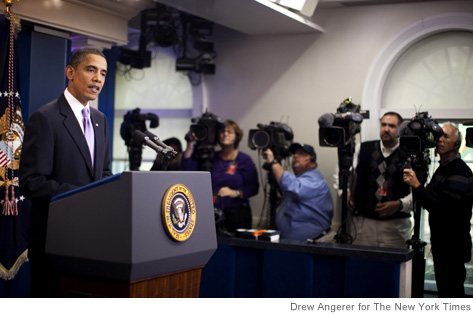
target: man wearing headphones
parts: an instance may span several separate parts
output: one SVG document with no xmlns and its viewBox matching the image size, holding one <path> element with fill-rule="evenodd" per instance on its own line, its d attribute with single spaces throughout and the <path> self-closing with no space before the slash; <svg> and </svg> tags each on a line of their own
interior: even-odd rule
<svg viewBox="0 0 473 315">
<path fill-rule="evenodd" d="M 322 175 L 317 169 L 316 154 L 312 146 L 305 144 L 293 143 L 288 150 L 293 154 L 292 163 L 294 174 L 284 170 L 277 160 L 274 159 L 274 154 L 270 149 L 266 149 L 263 153 L 263 157 L 270 166 L 272 172 L 283 194 L 283 198 L 276 219 L 276 225 L 280 233 L 280 238 L 299 240 L 304 240 L 326 234 L 330 228 L 331 222 L 333 215 L 333 206 L 332 199 L 329 187 Z"/>
<path fill-rule="evenodd" d="M 404 169 L 403 181 L 412 187 L 414 197 L 429 213 L 429 220 L 431 239 L 431 245 L 433 257 L 435 274 L 439 297 L 459 298 L 465 296 L 464 289 L 464 282 L 466 277 L 465 262 L 470 262 L 472 243 L 470 234 L 473 200 L 473 178 L 472 171 L 461 158 L 459 153 L 462 137 L 457 127 L 451 123 L 445 123 L 442 128 L 444 133 L 437 141 L 436 152 L 440 158 L 440 165 L 435 172 L 429 184 L 425 188 L 418 180 L 415 172 L 410 169 Z"/>
</svg>

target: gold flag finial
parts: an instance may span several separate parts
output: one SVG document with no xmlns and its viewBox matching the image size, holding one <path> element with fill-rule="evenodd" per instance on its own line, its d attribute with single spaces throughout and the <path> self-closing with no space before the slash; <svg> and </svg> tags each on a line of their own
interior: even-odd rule
<svg viewBox="0 0 473 315">
<path fill-rule="evenodd" d="M 6 7 L 6 12 L 9 13 L 10 11 L 10 9 L 13 4 L 13 0 L 3 0 L 4 3 Z M 19 2 L 19 0 L 16 1 Z"/>
</svg>

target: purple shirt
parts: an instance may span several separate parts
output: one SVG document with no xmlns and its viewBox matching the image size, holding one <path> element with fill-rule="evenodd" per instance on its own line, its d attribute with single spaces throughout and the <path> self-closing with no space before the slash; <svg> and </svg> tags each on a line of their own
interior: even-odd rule
<svg viewBox="0 0 473 315">
<path fill-rule="evenodd" d="M 222 187 L 228 187 L 234 190 L 239 190 L 243 193 L 243 198 L 221 197 L 217 204 L 221 209 L 240 206 L 248 204 L 248 199 L 258 193 L 259 186 L 257 170 L 251 158 L 245 153 L 239 152 L 235 160 L 234 161 L 222 160 L 218 152 L 216 152 L 214 157 L 211 175 L 213 193 L 215 196 Z M 198 170 L 198 161 L 191 158 L 182 158 L 181 169 L 184 171 L 194 171 Z"/>
</svg>

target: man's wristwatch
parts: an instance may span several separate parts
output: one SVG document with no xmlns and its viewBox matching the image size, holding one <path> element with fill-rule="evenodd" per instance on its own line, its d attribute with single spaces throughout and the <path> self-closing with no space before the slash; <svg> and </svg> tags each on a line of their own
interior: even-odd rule
<svg viewBox="0 0 473 315">
<path fill-rule="evenodd" d="M 279 160 L 278 162 L 276 159 L 272 159 L 274 160 L 269 163 L 270 165 L 271 166 L 275 164 L 279 164 Z"/>
</svg>

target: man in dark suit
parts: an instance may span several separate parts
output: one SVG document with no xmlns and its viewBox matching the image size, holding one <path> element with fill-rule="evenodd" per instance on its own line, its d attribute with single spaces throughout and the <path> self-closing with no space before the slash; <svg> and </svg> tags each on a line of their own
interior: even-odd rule
<svg viewBox="0 0 473 315">
<path fill-rule="evenodd" d="M 74 53 L 65 71 L 68 81 L 68 86 L 59 98 L 39 108 L 30 118 L 26 127 L 19 170 L 20 186 L 22 190 L 33 202 L 31 212 L 29 256 L 31 263 L 31 292 L 33 297 L 59 297 L 59 278 L 45 255 L 45 248 L 48 212 L 50 200 L 54 196 L 112 175 L 110 168 L 110 150 L 108 122 L 104 114 L 89 106 L 89 102 L 97 98 L 104 84 L 107 71 L 107 63 L 105 57 L 100 51 L 93 49 L 82 49 Z M 88 129 L 93 130 L 93 142 L 90 149 L 84 133 Z M 88 115 L 91 122 L 90 129 L 83 124 Z M 83 116 L 84 109 L 89 111 Z"/>
</svg>

